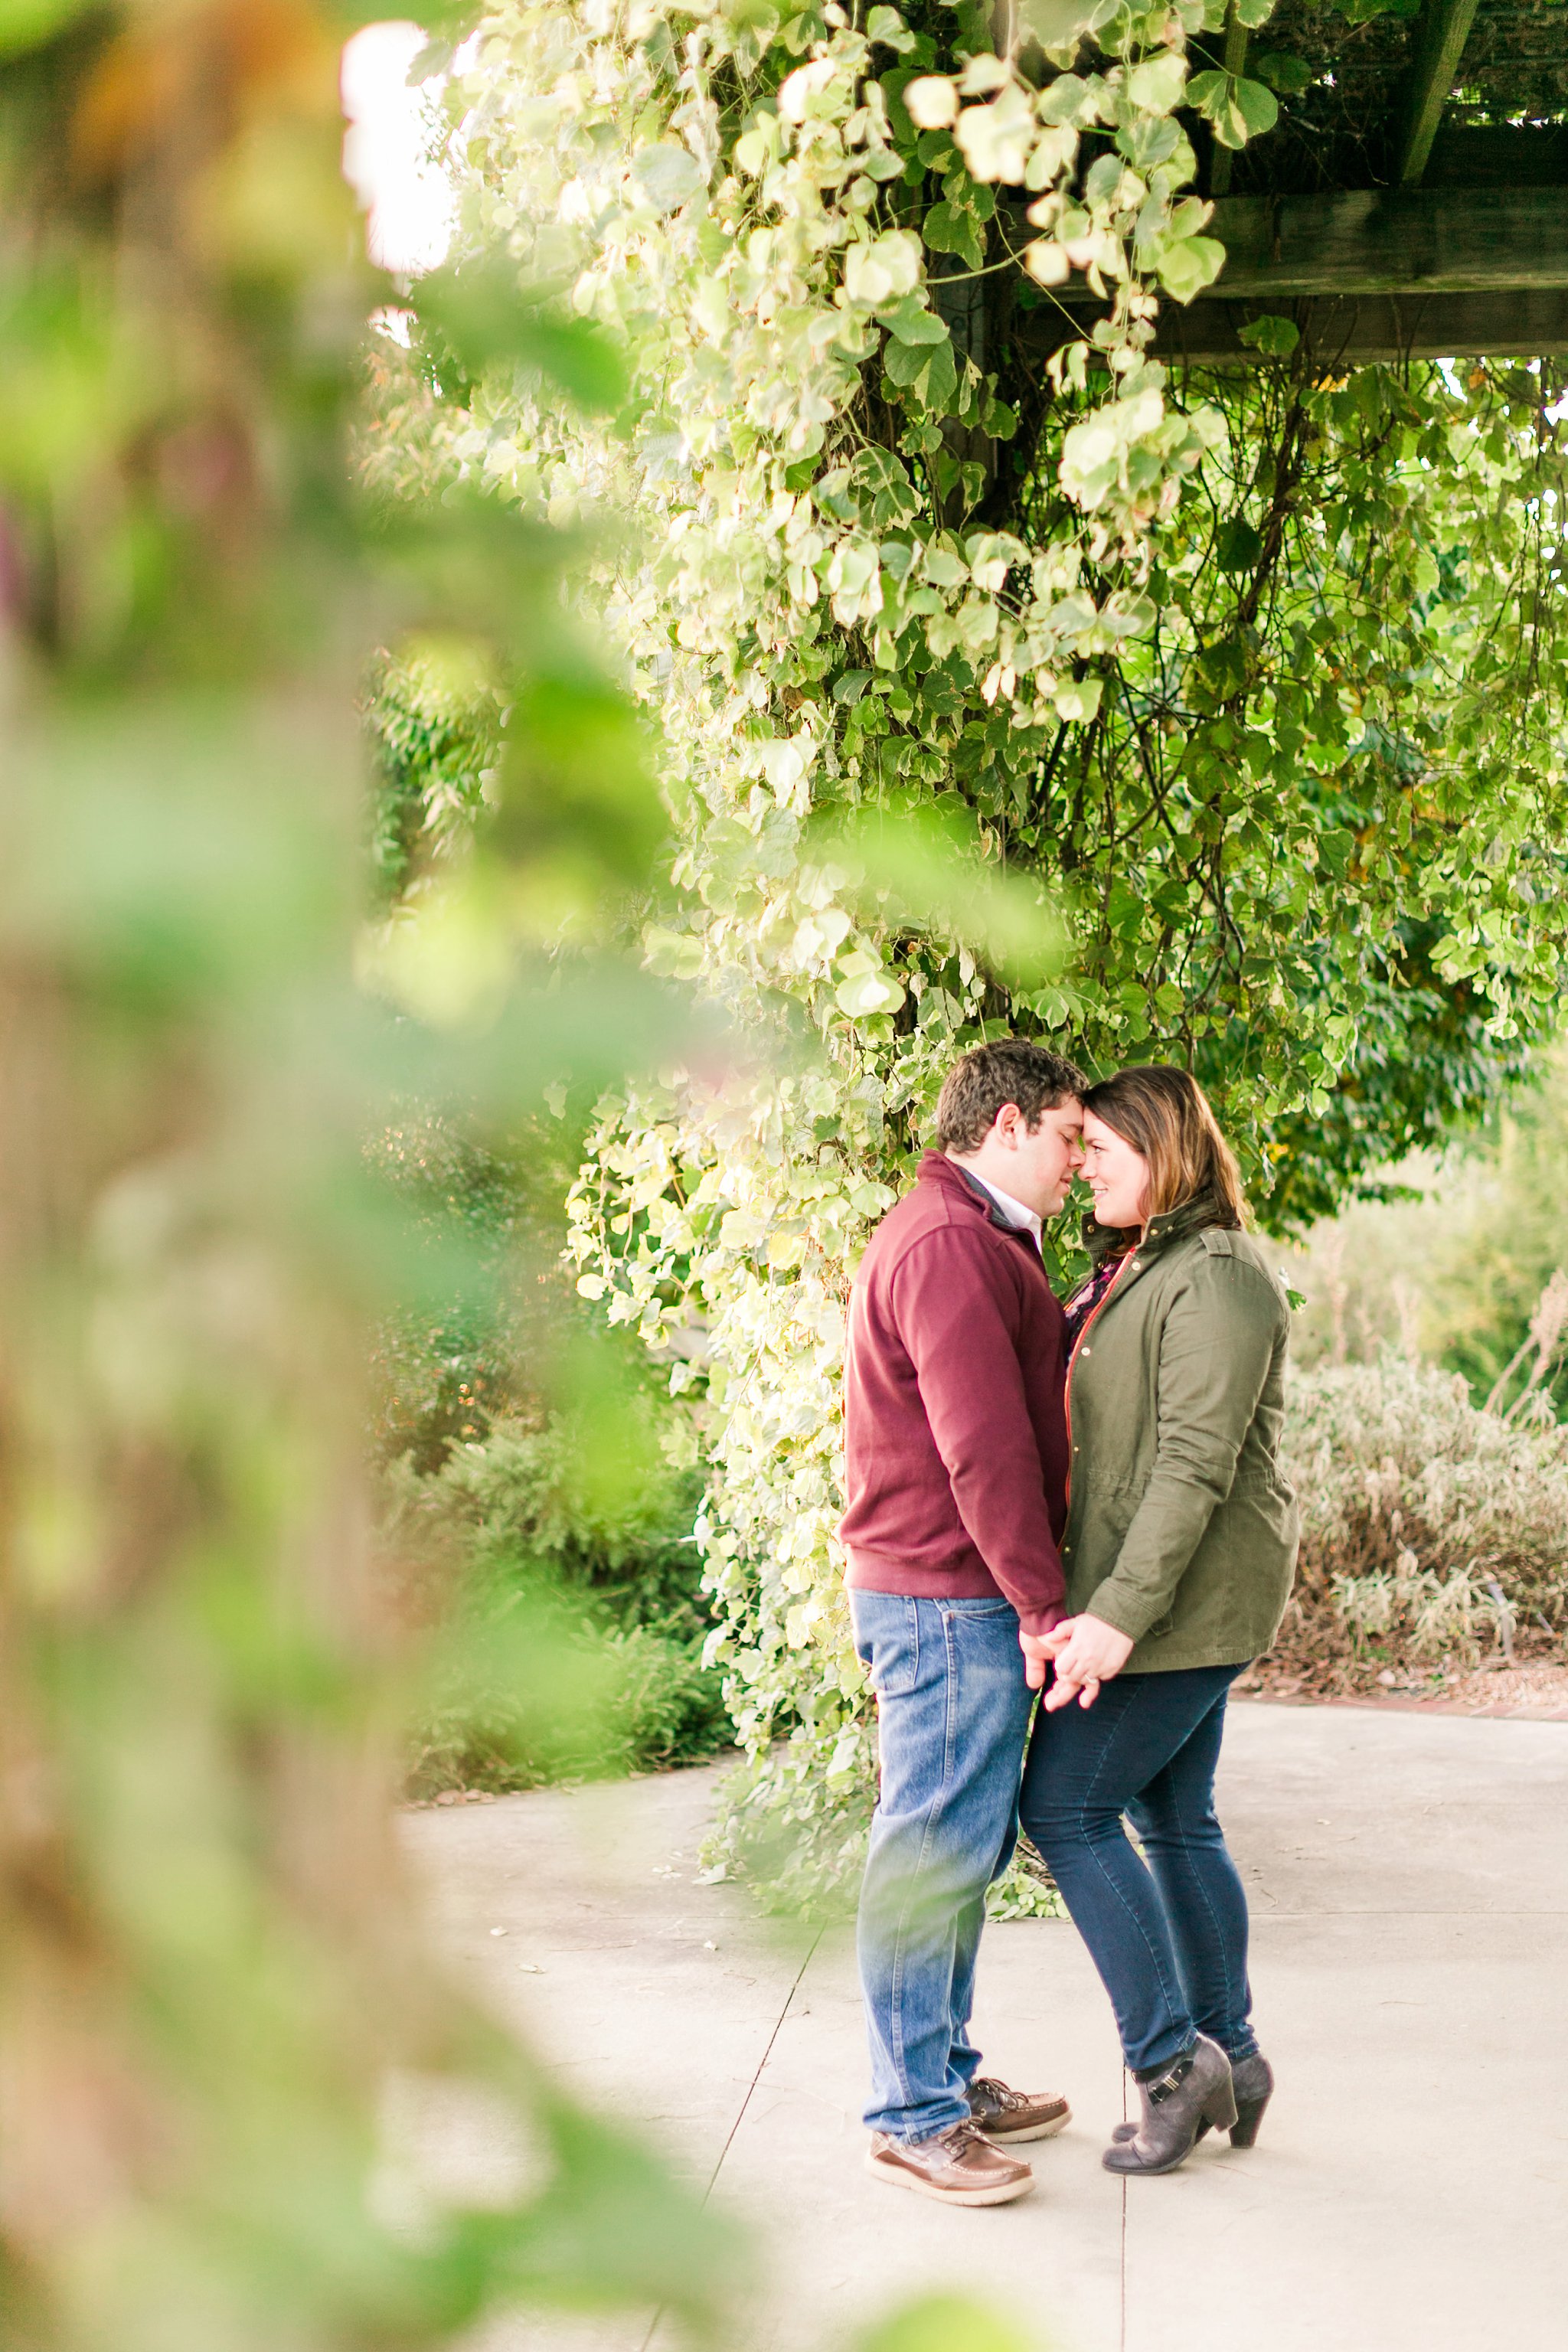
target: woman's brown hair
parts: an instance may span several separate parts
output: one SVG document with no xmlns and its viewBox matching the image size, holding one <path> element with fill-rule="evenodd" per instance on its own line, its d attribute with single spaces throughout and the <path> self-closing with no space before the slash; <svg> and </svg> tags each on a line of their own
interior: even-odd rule
<svg viewBox="0 0 1568 2352">
<path fill-rule="evenodd" d="M 1144 1213 L 1146 1221 L 1206 1194 L 1214 1199 L 1217 1223 L 1241 1226 L 1248 1218 L 1238 1166 L 1201 1087 L 1187 1071 L 1173 1065 L 1129 1066 L 1081 1095 L 1082 1108 L 1101 1119 L 1148 1160 L 1150 1174 Z"/>
</svg>

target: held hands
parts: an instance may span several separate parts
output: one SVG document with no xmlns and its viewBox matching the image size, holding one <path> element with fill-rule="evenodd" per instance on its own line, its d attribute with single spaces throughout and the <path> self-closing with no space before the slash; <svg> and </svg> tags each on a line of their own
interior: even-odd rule
<svg viewBox="0 0 1568 2352">
<path fill-rule="evenodd" d="M 1081 1706 L 1093 1705 L 1102 1681 L 1113 1678 L 1124 1665 L 1134 1645 L 1132 1639 L 1091 1615 L 1086 1613 L 1062 1622 L 1047 1635 L 1037 1637 L 1021 1633 L 1019 1637 L 1026 1659 L 1026 1675 L 1029 1688 L 1042 1688 L 1047 1662 L 1055 1662 L 1055 1680 L 1042 1701 L 1047 1711 L 1056 1711 L 1077 1696 Z"/>
<path fill-rule="evenodd" d="M 1042 1689 L 1045 1681 L 1047 1669 L 1052 1659 L 1055 1632 L 1051 1636 L 1037 1637 L 1020 1631 L 1019 1643 L 1025 1655 L 1026 1685 L 1032 1690 Z"/>
</svg>

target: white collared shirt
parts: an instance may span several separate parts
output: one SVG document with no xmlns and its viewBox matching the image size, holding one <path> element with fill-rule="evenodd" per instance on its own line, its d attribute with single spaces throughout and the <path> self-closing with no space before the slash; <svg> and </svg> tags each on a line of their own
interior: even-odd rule
<svg viewBox="0 0 1568 2352">
<path fill-rule="evenodd" d="M 1043 1255 L 1043 1221 L 1041 1216 L 982 1176 L 972 1167 L 965 1166 L 963 1172 L 982 1186 L 994 1201 L 1011 1226 L 1029 1232 L 1037 1248 Z"/>
</svg>

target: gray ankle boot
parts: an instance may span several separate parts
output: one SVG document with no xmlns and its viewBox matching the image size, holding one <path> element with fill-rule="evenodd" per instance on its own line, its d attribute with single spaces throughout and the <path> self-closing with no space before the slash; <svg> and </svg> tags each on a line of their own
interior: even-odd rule
<svg viewBox="0 0 1568 2352">
<path fill-rule="evenodd" d="M 1261 2118 L 1274 2091 L 1275 2080 L 1269 2062 L 1260 2052 L 1232 2063 L 1232 2082 L 1238 2119 L 1229 2132 L 1232 2147 L 1250 2147 L 1255 2145 Z M 1113 2128 L 1113 2143 L 1128 2143 L 1136 2137 L 1142 2126 L 1125 2122 Z M 1206 2117 L 1199 2123 L 1196 2136 L 1200 2140 L 1211 2128 Z"/>
<path fill-rule="evenodd" d="M 1200 2034 L 1190 2055 L 1175 2063 L 1163 2076 L 1139 2085 L 1143 2113 L 1131 2137 L 1115 2139 L 1101 2159 L 1106 2169 L 1121 2174 L 1163 2174 L 1178 2167 L 1188 2157 L 1204 2123 L 1229 2130 L 1238 2122 L 1229 2060 L 1215 2042 Z"/>
</svg>

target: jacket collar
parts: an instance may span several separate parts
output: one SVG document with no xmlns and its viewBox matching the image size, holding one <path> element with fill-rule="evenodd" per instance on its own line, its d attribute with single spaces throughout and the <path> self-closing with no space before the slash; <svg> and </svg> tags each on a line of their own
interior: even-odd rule
<svg viewBox="0 0 1568 2352">
<path fill-rule="evenodd" d="M 988 1190 L 943 1152 L 928 1149 L 922 1155 L 917 1170 L 917 1181 L 931 1182 L 972 1203 L 994 1226 L 1021 1243 L 1037 1263 L 1041 1255 L 1031 1231 L 1015 1225 L 1007 1219 Z"/>
<path fill-rule="evenodd" d="M 1110 1254 L 1124 1255 L 1135 1247 L 1143 1259 L 1210 1226 L 1235 1227 L 1235 1214 L 1210 1192 L 1205 1192 L 1151 1220 L 1141 1241 L 1136 1229 L 1113 1229 L 1098 1225 L 1090 1213 L 1083 1222 L 1084 1244 L 1097 1266 Z"/>
</svg>

